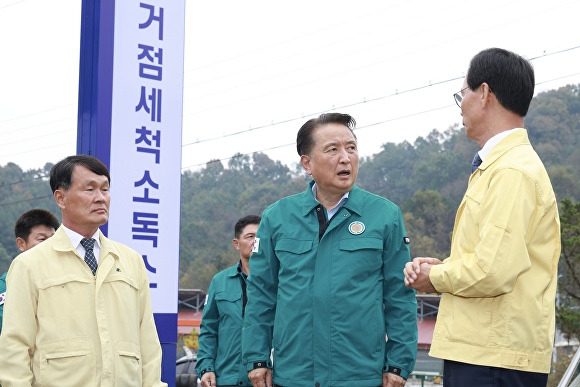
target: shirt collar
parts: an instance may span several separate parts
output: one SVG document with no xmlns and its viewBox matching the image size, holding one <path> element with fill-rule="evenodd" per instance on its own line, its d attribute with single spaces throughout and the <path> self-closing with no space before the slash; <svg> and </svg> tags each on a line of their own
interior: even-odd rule
<svg viewBox="0 0 580 387">
<path fill-rule="evenodd" d="M 237 268 L 237 272 L 242 275 L 243 278 L 247 278 L 247 275 L 243 272 L 242 268 L 242 264 L 241 259 L 238 263 Z"/>
<path fill-rule="evenodd" d="M 503 139 L 513 132 L 523 128 L 516 128 L 508 130 L 507 130 L 497 134 L 492 137 L 486 142 L 482 148 L 478 153 L 481 159 L 484 160 L 493 148 L 496 145 Z"/>
<path fill-rule="evenodd" d="M 350 191 L 345 193 L 339 201 L 333 208 L 328 211 L 328 219 L 330 220 L 336 213 L 344 204 L 347 200 L 349 196 Z M 321 203 L 316 199 L 317 191 L 317 186 L 315 182 L 312 186 L 312 193 L 316 202 Z"/>
<path fill-rule="evenodd" d="M 61 228 L 62 226 L 65 232 L 72 244 L 75 249 L 79 246 L 81 241 L 84 237 L 78 233 L 68 228 L 63 224 L 62 223 Z M 96 240 L 96 243 L 99 248 L 101 247 L 100 242 L 99 233 L 99 229 L 97 229 L 97 231 L 93 234 L 92 238 Z"/>
</svg>

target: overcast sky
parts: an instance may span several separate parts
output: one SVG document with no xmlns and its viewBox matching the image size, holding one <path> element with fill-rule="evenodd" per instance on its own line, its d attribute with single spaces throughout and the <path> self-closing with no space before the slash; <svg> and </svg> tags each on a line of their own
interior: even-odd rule
<svg viewBox="0 0 580 387">
<path fill-rule="evenodd" d="M 390 1 L 298 0 L 285 2 L 271 1 L 200 1 L 186 0 L 186 12 L 182 168 L 196 170 L 212 159 L 222 159 L 225 166 L 232 154 L 261 151 L 291 167 L 298 159 L 294 146 L 296 131 L 306 120 L 323 112 L 334 110 L 351 114 L 357 121 L 360 156 L 369 156 L 380 151 L 382 143 L 412 141 L 434 129 L 443 130 L 462 121 L 451 95 L 460 89 L 470 58 L 482 49 L 495 46 L 512 50 L 531 60 L 536 72 L 536 93 L 580 81 L 580 35 L 578 31 L 579 0 L 493 0 L 484 2 L 415 0 Z M 25 170 L 41 167 L 76 152 L 76 138 L 81 0 L 3 0 L 0 4 L 0 37 L 3 51 L 0 62 L 0 167 L 12 161 Z"/>
</svg>

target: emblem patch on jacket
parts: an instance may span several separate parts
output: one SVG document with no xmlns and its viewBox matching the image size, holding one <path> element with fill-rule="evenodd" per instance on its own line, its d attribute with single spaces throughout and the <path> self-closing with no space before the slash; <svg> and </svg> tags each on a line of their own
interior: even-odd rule
<svg viewBox="0 0 580 387">
<path fill-rule="evenodd" d="M 358 221 L 354 221 L 356 222 L 352 222 L 348 227 L 349 232 L 354 235 L 358 235 L 363 233 L 365 229 L 365 225 L 362 222 Z"/>
<path fill-rule="evenodd" d="M 3 305 L 5 301 L 6 297 L 6 293 L 4 292 L 5 293 L 0 293 L 0 305 Z"/>
<path fill-rule="evenodd" d="M 406 236 L 403 238 L 404 243 L 406 244 L 410 244 L 410 238 Z"/>
</svg>

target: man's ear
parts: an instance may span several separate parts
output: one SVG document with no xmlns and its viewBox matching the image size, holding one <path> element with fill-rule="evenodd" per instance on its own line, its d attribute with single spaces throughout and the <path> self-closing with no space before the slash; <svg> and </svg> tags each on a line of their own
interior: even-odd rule
<svg viewBox="0 0 580 387">
<path fill-rule="evenodd" d="M 232 241 L 232 243 L 234 247 L 234 249 L 235 247 L 237 251 L 238 250 L 240 249 L 239 244 L 239 242 L 237 238 L 234 238 Z"/>
<path fill-rule="evenodd" d="M 312 174 L 311 169 L 311 161 L 310 156 L 304 155 L 302 155 L 300 159 L 300 162 L 305 171 L 307 175 L 311 175 Z"/>
<path fill-rule="evenodd" d="M 22 252 L 26 251 L 26 240 L 20 237 L 17 237 L 16 240 L 16 244 L 19 250 Z"/>
<path fill-rule="evenodd" d="M 480 99 L 482 108 L 485 108 L 491 102 L 489 98 L 494 98 L 492 91 L 488 84 L 484 82 L 480 87 L 481 91 L 481 95 Z"/>
<path fill-rule="evenodd" d="M 56 189 L 53 194 L 55 201 L 60 208 L 63 209 L 65 208 L 64 201 L 64 191 L 60 189 Z"/>
</svg>

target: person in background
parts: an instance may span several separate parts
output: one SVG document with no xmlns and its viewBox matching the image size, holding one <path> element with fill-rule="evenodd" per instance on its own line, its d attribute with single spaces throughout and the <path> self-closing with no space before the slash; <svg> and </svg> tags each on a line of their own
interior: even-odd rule
<svg viewBox="0 0 580 387">
<path fill-rule="evenodd" d="M 306 122 L 297 134 L 297 149 L 302 167 L 313 179 L 305 192 L 281 199 L 264 211 L 257 236 L 248 279 L 248 296 L 242 342 L 244 363 L 254 386 L 312 387 L 350 387 L 403 386 L 414 366 L 417 348 L 417 306 L 414 290 L 405 287 L 402 272 L 404 265 L 410 261 L 409 243 L 400 209 L 388 200 L 358 188 L 355 184 L 358 172 L 358 145 L 354 134 L 355 120 L 348 114 L 328 113 Z M 273 368 L 269 358 L 273 347 Z"/>
<path fill-rule="evenodd" d="M 0 383 L 3 387 L 24 386 L 166 386 L 161 380 L 161 349 L 152 313 L 147 273 L 142 256 L 128 247 L 105 237 L 98 228 L 108 221 L 110 200 L 109 192 L 110 176 L 106 166 L 95 157 L 83 155 L 68 156 L 52 167 L 50 174 L 50 184 L 55 201 L 61 210 L 62 224 L 51 238 L 15 258 L 10 267 L 7 278 L 8 294 L 5 305 L 4 327 L 0 340 Z"/>
<path fill-rule="evenodd" d="M 16 221 L 14 232 L 15 232 L 16 244 L 19 250 L 23 252 L 33 247 L 52 236 L 58 228 L 60 224 L 57 218 L 49 211 L 42 209 L 32 209 L 22 214 Z M 2 330 L 3 307 L 6 297 L 6 280 L 7 272 L 0 277 L 0 334 Z"/>
<path fill-rule="evenodd" d="M 201 378 L 202 387 L 216 386 L 225 387 L 252 387 L 246 370 L 242 363 L 241 340 L 243 321 L 247 299 L 246 286 L 246 279 L 249 273 L 249 264 L 260 219 L 258 215 L 249 215 L 237 220 L 234 230 L 233 246 L 239 251 L 239 259 L 238 263 L 216 274 L 211 281 L 203 314 L 200 330 L 196 369 Z"/>
<path fill-rule="evenodd" d="M 519 387 L 546 386 L 550 369 L 555 327 L 555 299 L 558 261 L 560 254 L 560 227 L 557 202 L 547 173 L 542 162 L 530 144 L 524 122 L 534 91 L 534 72 L 530 63 L 519 55 L 503 49 L 491 48 L 482 51 L 472 58 L 461 92 L 455 93 L 455 99 L 460 108 L 467 137 L 482 147 L 475 156 L 466 192 L 457 212 L 449 257 L 443 261 L 429 257 L 417 257 L 404 268 L 405 284 L 420 291 L 442 293 L 430 355 L 444 360 L 444 383 L 445 387 L 470 386 Z"/>
</svg>

